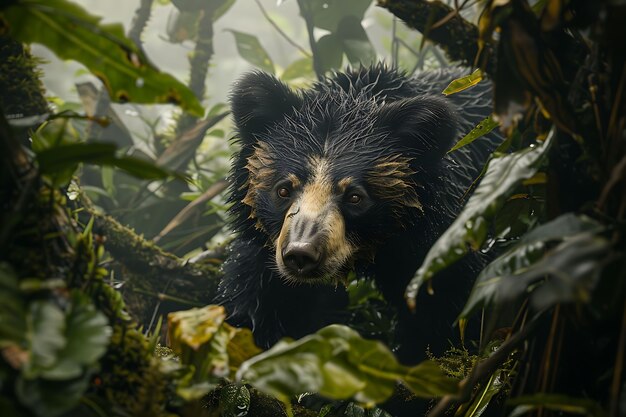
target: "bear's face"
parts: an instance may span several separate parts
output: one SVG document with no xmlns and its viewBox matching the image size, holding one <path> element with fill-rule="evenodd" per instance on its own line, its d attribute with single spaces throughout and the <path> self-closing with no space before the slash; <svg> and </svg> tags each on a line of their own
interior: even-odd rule
<svg viewBox="0 0 626 417">
<path fill-rule="evenodd" d="M 249 215 L 257 230 L 265 235 L 274 252 L 275 267 L 283 278 L 293 283 L 314 282 L 337 283 L 345 277 L 356 261 L 373 259 L 377 247 L 392 234 L 418 220 L 422 212 L 419 195 L 421 174 L 441 159 L 454 132 L 449 109 L 442 100 L 432 97 L 421 97 L 385 102 L 384 98 L 361 93 L 352 94 L 334 86 L 297 94 L 274 78 L 262 73 L 253 73 L 240 81 L 233 93 L 232 107 L 242 149 L 239 158 L 244 158 L 237 186 L 243 197 L 240 202 L 249 208 Z M 443 152 L 437 140 L 445 144 Z"/>
</svg>

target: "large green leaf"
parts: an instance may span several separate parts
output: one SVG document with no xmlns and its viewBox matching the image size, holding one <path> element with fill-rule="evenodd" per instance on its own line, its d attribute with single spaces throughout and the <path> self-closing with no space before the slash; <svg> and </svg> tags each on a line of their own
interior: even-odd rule
<svg viewBox="0 0 626 417">
<path fill-rule="evenodd" d="M 28 379 L 32 379 L 36 377 L 52 380 L 65 380 L 78 378 L 103 355 L 107 347 L 111 333 L 107 318 L 95 308 L 87 296 L 75 290 L 72 295 L 67 313 L 62 310 L 55 304 L 49 301 L 35 301 L 31 304 L 28 319 L 29 328 L 27 341 L 30 354 L 29 360 L 23 370 L 23 376 Z"/>
<path fill-rule="evenodd" d="M 237 373 L 237 380 L 243 380 L 287 403 L 292 396 L 308 392 L 317 392 L 323 396 L 335 399 L 353 398 L 357 401 L 370 405 L 382 402 L 391 396 L 398 382 L 402 382 L 418 396 L 429 398 L 457 392 L 457 382 L 445 376 L 439 367 L 434 362 L 426 361 L 410 368 L 399 364 L 390 350 L 380 342 L 361 338 L 358 333 L 348 327 L 340 325 L 332 325 L 297 341 L 282 341 L 269 350 L 245 362 Z"/>
<path fill-rule="evenodd" d="M 343 59 L 343 51 L 341 47 L 341 39 L 335 34 L 326 34 L 316 41 L 316 57 L 319 61 L 321 70 L 324 72 L 334 69 L 338 69 L 341 67 Z"/>
<path fill-rule="evenodd" d="M 45 175 L 55 176 L 60 172 L 69 172 L 71 176 L 79 163 L 86 163 L 109 166 L 115 166 L 137 177 L 145 179 L 162 179 L 170 177 L 181 177 L 179 175 L 159 167 L 152 162 L 133 157 L 117 155 L 117 146 L 113 144 L 92 142 L 93 143 L 83 143 L 65 144 L 44 149 L 37 153 L 37 161 L 39 165 L 40 172 Z"/>
<path fill-rule="evenodd" d="M 409 284 L 406 291 L 406 297 L 410 307 L 415 308 L 415 298 L 420 287 L 436 273 L 460 259 L 471 249 L 478 250 L 487 238 L 488 223 L 494 216 L 521 182 L 531 177 L 536 173 L 550 146 L 554 132 L 553 130 L 543 143 L 512 153 L 492 158 L 488 165 L 486 172 L 480 183 L 462 211 L 451 225 L 435 243 L 428 252 L 422 264 Z"/>
<path fill-rule="evenodd" d="M 354 16 L 346 16 L 341 22 L 336 32 L 341 41 L 341 45 L 346 56 L 352 65 L 357 66 L 360 64 L 367 65 L 374 63 L 377 58 L 376 52 L 358 18 Z"/>
<path fill-rule="evenodd" d="M 237 49 L 241 57 L 245 59 L 246 61 L 259 68 L 270 73 L 275 73 L 274 65 L 268 53 L 263 47 L 256 36 L 230 29 L 226 30 L 230 32 L 234 35 Z"/>
<path fill-rule="evenodd" d="M 529 286 L 546 275 L 552 275 L 551 279 L 532 289 L 533 294 L 531 300 L 536 309 L 545 308 L 556 302 L 567 302 L 587 299 L 591 288 L 597 278 L 594 271 L 595 260 L 603 254 L 608 247 L 608 241 L 594 235 L 603 230 L 603 226 L 589 217 L 566 214 L 533 230 L 527 234 L 513 247 L 490 263 L 479 275 L 460 317 L 468 317 L 482 307 L 492 305 L 505 305 L 526 296 L 530 291 Z M 549 246 L 555 243 L 562 243 L 549 252 Z"/>
<path fill-rule="evenodd" d="M 43 44 L 55 53 L 59 58 L 75 60 L 83 64 L 95 75 L 102 80 L 112 99 L 116 101 L 130 101 L 140 103 L 175 103 L 196 116 L 202 116 L 203 109 L 195 95 L 185 86 L 170 75 L 159 71 L 148 60 L 132 41 L 126 38 L 121 24 L 100 24 L 100 18 L 92 15 L 78 5 L 65 0 L 22 0 L 2 10 L 1 15 L 6 22 L 11 36 L 22 42 Z"/>
<path fill-rule="evenodd" d="M 314 24 L 317 27 L 333 32 L 337 31 L 342 21 L 345 17 L 350 16 L 357 18 L 359 22 L 363 19 L 365 12 L 373 1 L 371 0 L 314 0 L 309 1 Z"/>
</svg>

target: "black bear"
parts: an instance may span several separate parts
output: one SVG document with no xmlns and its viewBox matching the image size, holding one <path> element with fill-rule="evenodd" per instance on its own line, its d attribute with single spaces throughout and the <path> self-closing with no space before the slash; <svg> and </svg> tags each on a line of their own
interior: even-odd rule
<svg viewBox="0 0 626 417">
<path fill-rule="evenodd" d="M 410 362 L 424 358 L 427 348 L 439 355 L 459 333 L 452 325 L 466 298 L 481 261 L 475 256 L 440 274 L 434 281 L 434 295 L 419 294 L 415 315 L 406 310 L 403 291 L 431 246 L 461 210 L 463 196 L 484 165 L 495 140 L 480 140 L 447 156 L 453 143 L 491 113 L 489 82 L 483 82 L 473 88 L 445 98 L 441 93 L 450 81 L 463 75 L 463 69 L 453 68 L 408 77 L 400 71 L 380 64 L 335 74 L 313 84 L 309 89 L 294 91 L 273 76 L 260 72 L 251 72 L 239 80 L 232 91 L 231 105 L 241 151 L 234 157 L 231 174 L 232 225 L 237 235 L 233 242 L 220 287 L 219 302 L 226 306 L 232 324 L 252 327 L 257 343 L 266 348 L 283 336 L 300 337 L 339 320 L 347 299 L 343 284 L 350 270 L 365 278 L 372 277 L 387 301 L 398 309 L 402 344 L 398 354 L 401 359 Z"/>
</svg>

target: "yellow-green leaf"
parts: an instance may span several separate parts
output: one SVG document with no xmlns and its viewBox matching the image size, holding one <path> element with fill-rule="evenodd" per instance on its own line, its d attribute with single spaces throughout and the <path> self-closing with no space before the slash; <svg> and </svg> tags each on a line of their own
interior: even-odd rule
<svg viewBox="0 0 626 417">
<path fill-rule="evenodd" d="M 479 83 L 483 79 L 483 75 L 481 69 L 477 69 L 471 74 L 454 80 L 444 89 L 443 94 L 448 95 L 454 94 L 469 88 Z"/>
</svg>

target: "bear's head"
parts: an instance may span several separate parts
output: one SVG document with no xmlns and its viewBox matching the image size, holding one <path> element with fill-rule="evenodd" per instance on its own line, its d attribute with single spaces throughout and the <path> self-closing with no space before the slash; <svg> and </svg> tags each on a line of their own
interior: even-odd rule
<svg viewBox="0 0 626 417">
<path fill-rule="evenodd" d="M 236 85 L 231 96 L 232 110 L 241 148 L 238 159 L 241 166 L 235 168 L 235 193 L 241 197 L 235 204 L 243 205 L 249 224 L 265 235 L 275 257 L 275 268 L 285 280 L 295 283 L 336 283 L 342 280 L 357 261 L 373 259 L 377 248 L 392 234 L 419 221 L 424 212 L 422 193 L 426 182 L 436 180 L 438 166 L 456 135 L 456 116 L 444 98 L 431 95 L 399 97 L 373 83 L 365 87 L 343 86 L 332 80 L 317 83 L 311 90 L 294 91 L 271 75 L 255 72 L 246 75 Z"/>
</svg>

